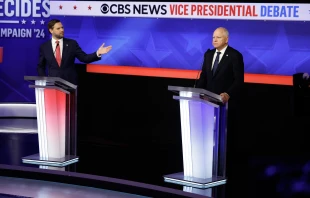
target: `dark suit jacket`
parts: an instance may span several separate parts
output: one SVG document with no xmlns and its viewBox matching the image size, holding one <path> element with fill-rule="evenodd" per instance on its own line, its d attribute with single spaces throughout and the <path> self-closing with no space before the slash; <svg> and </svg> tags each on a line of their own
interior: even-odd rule
<svg viewBox="0 0 310 198">
<path fill-rule="evenodd" d="M 91 54 L 87 54 L 81 49 L 79 45 L 76 41 L 71 39 L 63 38 L 63 50 L 62 55 L 61 66 L 59 67 L 54 54 L 51 42 L 51 40 L 49 40 L 40 46 L 40 53 L 39 62 L 37 67 L 37 71 L 39 76 L 46 76 L 46 65 L 48 69 L 48 76 L 53 77 L 59 77 L 72 83 L 77 85 L 77 74 L 75 66 L 75 57 L 82 62 L 86 63 L 90 63 L 96 61 L 100 59 L 95 52 Z"/>
<path fill-rule="evenodd" d="M 226 92 L 230 97 L 229 101 L 236 100 L 240 96 L 243 83 L 244 83 L 244 65 L 243 58 L 242 54 L 233 48 L 228 46 L 220 62 L 214 75 L 211 69 L 212 64 L 214 55 L 216 51 L 215 49 L 207 51 L 204 55 L 204 60 L 201 74 L 196 87 L 205 89 L 214 93 L 219 94 Z"/>
</svg>

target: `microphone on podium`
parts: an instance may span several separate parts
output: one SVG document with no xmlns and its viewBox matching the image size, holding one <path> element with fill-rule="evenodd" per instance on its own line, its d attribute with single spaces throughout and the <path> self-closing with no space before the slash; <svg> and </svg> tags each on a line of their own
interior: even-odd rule
<svg viewBox="0 0 310 198">
<path fill-rule="evenodd" d="M 203 67 L 204 59 L 203 59 L 200 70 L 198 71 L 195 81 L 194 88 L 196 88 L 196 85 L 198 77 L 201 72 Z M 206 53 L 212 50 L 208 49 Z"/>
</svg>

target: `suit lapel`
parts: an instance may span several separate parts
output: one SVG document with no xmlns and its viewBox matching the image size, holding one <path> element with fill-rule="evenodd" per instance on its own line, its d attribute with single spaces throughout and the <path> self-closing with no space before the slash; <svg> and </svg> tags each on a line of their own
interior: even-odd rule
<svg viewBox="0 0 310 198">
<path fill-rule="evenodd" d="M 220 61 L 218 65 L 217 70 L 216 70 L 214 75 L 212 76 L 216 76 L 219 72 L 225 65 L 225 63 L 229 56 L 229 46 L 228 46 L 225 51 L 225 52 Z"/>
<path fill-rule="evenodd" d="M 207 64 L 208 64 L 207 67 L 208 65 L 207 69 L 207 72 L 210 73 L 211 72 L 212 74 L 212 70 L 211 70 L 213 62 L 213 58 L 216 50 L 215 49 L 211 51 L 213 52 L 209 54 L 209 60 Z"/>
<path fill-rule="evenodd" d="M 63 49 L 62 54 L 61 65 L 63 65 L 63 63 L 64 63 L 67 56 L 69 45 L 68 41 L 64 38 L 63 41 Z"/>
<path fill-rule="evenodd" d="M 51 54 L 53 58 L 51 59 L 53 59 L 55 64 L 58 65 L 57 60 L 56 62 L 55 51 L 53 49 L 52 43 L 51 39 L 49 43 L 48 41 L 47 48 L 48 51 L 47 54 Z"/>
</svg>

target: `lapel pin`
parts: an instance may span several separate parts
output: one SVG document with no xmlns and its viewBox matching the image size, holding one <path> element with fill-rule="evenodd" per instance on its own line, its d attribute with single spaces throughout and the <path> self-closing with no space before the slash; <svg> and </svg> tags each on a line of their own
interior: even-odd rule
<svg viewBox="0 0 310 198">
<path fill-rule="evenodd" d="M 68 44 L 65 45 L 68 47 Z"/>
<path fill-rule="evenodd" d="M 228 56 L 228 55 L 229 54 L 225 55 Z"/>
</svg>

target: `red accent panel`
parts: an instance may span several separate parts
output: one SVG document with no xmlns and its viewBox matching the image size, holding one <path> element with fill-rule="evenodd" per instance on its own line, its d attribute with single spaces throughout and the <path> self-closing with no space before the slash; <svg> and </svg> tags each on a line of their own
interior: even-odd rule
<svg viewBox="0 0 310 198">
<path fill-rule="evenodd" d="M 98 65 L 87 65 L 87 72 L 94 73 L 102 73 L 115 74 L 130 75 L 145 76 L 158 77 L 179 78 L 190 79 L 194 79 L 198 76 L 198 71 L 194 70 L 182 70 L 174 69 L 154 68 L 137 67 L 123 66 L 118 66 Z"/>
<path fill-rule="evenodd" d="M 141 76 L 160 77 L 177 78 L 192 79 L 196 79 L 198 75 L 199 71 L 195 70 L 182 70 L 176 69 L 154 68 L 139 67 L 121 66 L 99 65 L 91 64 L 87 64 L 87 72 L 92 73 L 118 74 L 123 75 L 134 75 Z M 293 81 L 292 76 L 269 75 L 265 74 L 250 74 L 246 73 L 244 77 L 246 83 L 272 84 L 281 85 L 293 85 Z"/>
<path fill-rule="evenodd" d="M 48 156 L 50 157 L 57 158 L 61 158 L 65 156 L 65 122 L 66 116 L 65 112 L 66 108 L 66 94 L 60 91 L 51 89 L 45 89 L 44 92 L 45 105 L 46 123 L 47 134 L 48 148 Z"/>
<path fill-rule="evenodd" d="M 284 85 L 288 85 L 292 86 L 293 84 L 293 77 L 291 76 L 270 75 L 264 74 L 245 74 L 245 78 L 244 81 L 250 83 L 254 83 L 269 84 Z"/>
</svg>

